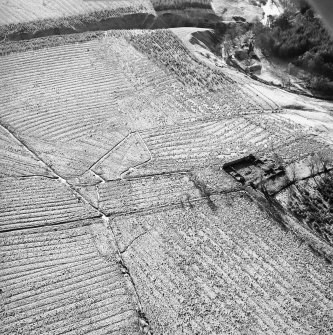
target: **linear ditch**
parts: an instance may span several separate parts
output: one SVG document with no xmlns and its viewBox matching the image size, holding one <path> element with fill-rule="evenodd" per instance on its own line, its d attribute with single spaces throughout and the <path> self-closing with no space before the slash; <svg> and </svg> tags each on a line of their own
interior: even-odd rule
<svg viewBox="0 0 333 335">
<path fill-rule="evenodd" d="M 11 232 L 29 230 L 39 228 L 48 227 L 52 227 L 63 226 L 63 225 L 72 223 L 79 222 L 83 221 L 85 219 L 77 219 L 73 220 L 68 220 L 51 224 L 50 223 L 46 223 L 42 225 L 33 225 L 25 227 L 13 228 L 0 230 L 0 235 L 4 233 L 8 233 Z M 98 215 L 90 217 L 89 216 L 88 220 L 97 219 L 102 217 L 102 215 Z"/>
</svg>

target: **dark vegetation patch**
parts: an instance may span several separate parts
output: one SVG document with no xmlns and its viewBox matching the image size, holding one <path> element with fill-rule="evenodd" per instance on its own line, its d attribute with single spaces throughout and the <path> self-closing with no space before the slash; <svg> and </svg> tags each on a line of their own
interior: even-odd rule
<svg viewBox="0 0 333 335">
<path fill-rule="evenodd" d="M 151 25 L 146 27 L 149 29 L 157 29 L 167 28 L 186 27 L 214 28 L 219 23 L 220 19 L 219 17 L 212 13 L 203 12 L 199 10 L 185 9 L 186 10 L 172 12 L 174 11 L 159 13 Z"/>
<path fill-rule="evenodd" d="M 234 21 L 239 22 L 246 22 L 246 19 L 240 16 L 234 16 L 232 17 Z"/>
<path fill-rule="evenodd" d="M 29 40 L 15 41 L 6 41 L 0 44 L 0 56 L 4 56 L 10 54 L 10 53 L 23 52 L 31 50 L 36 50 L 50 47 L 54 47 L 69 44 L 80 43 L 89 41 L 97 38 L 101 38 L 105 33 L 97 30 L 96 32 L 92 32 L 73 34 L 64 35 L 58 36 L 56 35 L 52 36 L 33 39 Z"/>
<path fill-rule="evenodd" d="M 247 187 L 246 190 L 251 198 L 252 197 L 255 202 L 258 206 L 261 211 L 265 213 L 279 225 L 285 232 L 289 232 L 289 228 L 284 219 L 286 212 L 284 208 L 274 197 L 270 196 L 266 193 L 262 192 L 258 192 L 251 187 Z"/>
<path fill-rule="evenodd" d="M 232 53 L 233 50 L 240 47 L 239 42 L 246 36 L 254 35 L 255 46 L 263 51 L 263 54 L 272 60 L 277 59 L 290 63 L 290 69 L 297 69 L 297 75 L 308 89 L 312 90 L 314 94 L 327 98 L 332 97 L 333 87 L 333 41 L 320 19 L 313 11 L 306 2 L 299 0 L 282 1 L 286 8 L 285 12 L 276 18 L 270 17 L 270 22 L 269 26 L 265 26 L 260 22 L 250 23 L 241 21 L 236 17 L 237 22 L 224 24 L 223 23 L 215 24 L 214 30 L 216 49 L 220 51 L 223 43 L 224 50 L 227 55 Z"/>
<path fill-rule="evenodd" d="M 217 56 L 220 56 L 220 48 L 218 42 L 217 40 L 216 42 L 216 35 L 213 30 L 203 30 L 205 31 L 201 31 L 193 32 L 189 43 L 201 45 L 203 44 L 213 53 Z"/>
<path fill-rule="evenodd" d="M 309 229 L 328 243 L 333 246 L 333 172 L 328 172 L 320 178 L 313 178 L 314 185 L 310 185 L 307 183 L 299 184 L 295 184 L 295 188 L 291 188 L 289 192 L 288 208 L 297 218 L 303 222 L 305 222 Z"/>
<path fill-rule="evenodd" d="M 220 43 L 229 40 L 233 42 L 240 36 L 241 36 L 251 29 L 252 25 L 252 24 L 246 22 L 240 21 L 237 22 L 227 23 L 220 22 L 213 27 L 216 38 L 216 43 Z"/>
<path fill-rule="evenodd" d="M 70 44 L 86 42 L 98 38 L 102 38 L 105 34 L 104 30 L 108 27 L 102 26 L 101 30 L 97 29 L 92 31 L 86 31 L 89 27 L 83 27 L 81 32 L 72 28 L 64 29 L 58 27 L 50 30 L 40 31 L 31 34 L 27 33 L 22 34 L 18 32 L 11 35 L 6 36 L 0 44 L 0 56 L 4 56 L 11 53 L 22 52 L 30 50 L 36 50 L 49 47 L 53 47 Z M 198 27 L 206 27 L 215 29 L 216 26 L 219 30 L 224 31 L 224 24 L 219 22 L 212 23 L 208 19 L 209 25 L 204 18 L 199 18 L 187 21 L 184 17 L 172 14 L 173 26 L 184 26 L 185 23 L 192 27 L 194 20 Z M 163 21 L 163 17 L 155 18 L 149 14 L 146 18 L 145 25 L 152 24 L 150 17 L 154 18 L 154 25 L 151 27 L 158 29 L 168 25 Z M 218 45 L 216 34 L 208 32 L 211 45 L 213 51 L 218 52 L 214 47 Z M 122 30 L 113 28 L 113 31 L 108 32 L 109 35 L 122 35 Z M 171 20 L 166 19 L 169 25 Z M 121 20 L 121 18 L 115 18 L 115 20 Z M 103 21 L 99 23 L 103 26 Z"/>
<path fill-rule="evenodd" d="M 307 78 L 307 86 L 315 90 L 330 92 L 332 89 L 328 83 L 333 80 L 333 42 L 327 31 L 320 20 L 308 5 L 300 4 L 286 10 L 282 15 L 272 20 L 270 28 L 259 23 L 254 24 L 253 31 L 256 37 L 256 45 L 264 51 L 268 56 L 273 56 L 290 62 L 294 65 L 312 74 L 312 76 Z"/>
</svg>

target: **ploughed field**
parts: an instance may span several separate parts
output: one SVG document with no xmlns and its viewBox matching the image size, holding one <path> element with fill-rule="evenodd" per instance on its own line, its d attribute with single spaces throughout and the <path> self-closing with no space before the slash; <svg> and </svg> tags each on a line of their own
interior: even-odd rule
<svg viewBox="0 0 333 335">
<path fill-rule="evenodd" d="M 122 274 L 117 261 L 115 248 L 112 243 L 108 243 L 108 237 L 104 235 L 106 230 L 101 219 L 89 219 L 87 220 L 76 220 L 52 227 L 44 225 L 38 228 L 29 228 L 1 233 L 2 267 L 1 271 L 2 293 L 1 300 L 2 312 L 2 334 L 89 334 L 138 334 L 139 328 L 135 303 L 127 283 Z"/>
<path fill-rule="evenodd" d="M 199 61 L 170 30 L 125 30 L 47 37 L 32 40 L 1 43 L 0 80 L 0 215 L 1 277 L 0 306 L 4 334 L 310 334 L 332 334 L 332 266 L 314 254 L 290 232 L 286 233 L 254 200 L 246 188 L 222 170 L 223 164 L 251 154 L 262 157 L 275 153 L 287 163 L 297 161 L 315 151 L 330 151 L 330 146 L 302 127 L 281 117 L 279 107 L 267 97 L 258 94 L 219 68 L 210 67 Z M 113 2 L 93 2 L 99 7 Z"/>
<path fill-rule="evenodd" d="M 123 252 L 123 256 L 130 269 L 142 298 L 142 302 L 153 329 L 158 334 L 329 334 L 332 324 L 332 293 L 330 289 L 332 272 L 330 268 L 318 263 L 318 259 L 295 239 L 291 234 L 287 234 L 274 224 L 248 199 L 240 192 L 214 197 L 215 211 L 204 203 L 197 203 L 191 208 L 179 208 L 152 214 L 123 216 L 115 217 L 111 224 L 115 226 L 116 234 Z"/>
</svg>

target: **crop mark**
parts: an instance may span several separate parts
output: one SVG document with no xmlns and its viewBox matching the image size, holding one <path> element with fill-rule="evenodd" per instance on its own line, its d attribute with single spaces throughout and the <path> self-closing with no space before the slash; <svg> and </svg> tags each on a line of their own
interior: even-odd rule
<svg viewBox="0 0 333 335">
<path fill-rule="evenodd" d="M 148 232 L 149 231 L 145 231 L 143 232 L 130 241 L 127 246 L 120 251 L 121 254 L 127 251 L 128 248 L 137 240 L 141 237 L 147 234 Z"/>
<path fill-rule="evenodd" d="M 193 174 L 190 179 L 193 183 L 195 187 L 199 190 L 201 196 L 207 200 L 207 203 L 210 208 L 212 211 L 216 211 L 217 209 L 217 207 L 211 198 L 212 194 L 208 189 L 205 183 L 199 180 Z"/>
<path fill-rule="evenodd" d="M 133 169 L 138 167 L 148 162 L 153 158 L 147 146 L 143 140 L 139 132 L 131 132 L 126 136 L 112 148 L 96 161 L 90 168 L 91 171 L 105 181 L 120 179 L 124 180 L 127 173 Z"/>
<path fill-rule="evenodd" d="M 139 307 L 137 311 L 139 320 L 140 327 L 144 335 L 145 334 L 152 334 L 148 323 L 146 318 L 141 317 L 145 315 L 143 311 L 141 302 L 135 284 L 134 280 L 125 264 L 124 260 L 122 257 L 118 243 L 116 237 L 108 218 L 105 214 L 100 208 L 95 206 L 90 200 L 68 183 L 65 179 L 60 176 L 53 170 L 51 166 L 44 162 L 33 149 L 29 147 L 26 143 L 17 136 L 10 126 L 6 126 L 2 123 L 0 123 L 0 126 L 6 130 L 10 135 L 14 137 L 16 141 L 23 145 L 27 150 L 50 170 L 60 182 L 69 188 L 79 201 L 83 201 L 92 207 L 101 214 L 97 217 L 102 217 L 103 221 L 105 224 L 105 228 L 109 228 L 113 236 L 117 250 L 119 261 L 121 266 L 125 266 L 124 269 L 127 269 L 126 275 L 127 274 L 134 289 L 136 296 L 137 303 Z M 147 323 L 143 328 L 142 326 L 142 322 Z"/>
<path fill-rule="evenodd" d="M 146 151 L 148 152 L 150 157 L 147 161 L 138 163 L 138 164 L 128 168 L 128 169 L 121 173 L 120 178 L 120 179 L 125 180 L 127 178 L 122 176 L 125 175 L 130 171 L 135 168 L 142 166 L 148 163 L 152 160 L 152 155 L 147 145 L 143 139 L 140 133 L 141 132 L 136 132 L 136 133 L 139 137 L 142 143 L 145 147 Z"/>
<path fill-rule="evenodd" d="M 101 180 L 100 184 L 101 182 L 101 184 L 106 183 L 106 180 L 101 176 L 95 172 L 91 170 L 90 170 L 93 175 L 97 177 L 97 178 Z M 88 170 L 89 172 L 89 169 Z M 97 190 L 98 192 L 98 189 Z"/>
<path fill-rule="evenodd" d="M 88 170 L 90 170 L 96 174 L 97 175 L 104 180 L 103 178 L 92 170 L 97 164 L 105 158 L 115 149 L 125 141 L 132 133 L 132 132 L 130 133 L 122 139 L 108 151 L 101 157 L 95 162 L 90 166 Z"/>
</svg>

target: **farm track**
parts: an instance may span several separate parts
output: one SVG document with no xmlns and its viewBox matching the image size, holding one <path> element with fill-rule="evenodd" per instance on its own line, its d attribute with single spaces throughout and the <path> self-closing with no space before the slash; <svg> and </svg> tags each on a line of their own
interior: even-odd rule
<svg viewBox="0 0 333 335">
<path fill-rule="evenodd" d="M 100 214 L 84 204 L 79 202 L 77 198 L 70 192 L 66 186 L 62 185 L 59 181 L 41 177 L 33 177 L 22 180 L 18 180 L 10 178 L 0 180 L 1 197 L 0 208 L 2 220 L 0 227 L 0 231 L 24 228 L 31 226 L 42 226 L 48 224 L 55 224 L 69 220 L 77 220 L 92 217 Z"/>
</svg>

